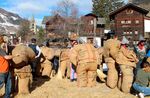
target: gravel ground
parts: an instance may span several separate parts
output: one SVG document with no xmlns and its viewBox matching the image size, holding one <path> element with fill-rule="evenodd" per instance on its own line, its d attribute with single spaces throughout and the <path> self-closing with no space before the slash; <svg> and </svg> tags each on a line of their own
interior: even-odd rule
<svg viewBox="0 0 150 98">
<path fill-rule="evenodd" d="M 70 81 L 66 79 L 62 80 L 60 80 L 55 77 L 48 81 L 43 80 L 45 79 L 39 79 L 33 83 L 33 86 L 31 90 L 31 93 L 27 95 L 18 95 L 14 97 L 17 98 L 137 98 L 137 97 L 131 94 L 125 94 L 119 91 L 117 88 L 113 89 L 108 88 L 105 84 L 106 83 L 97 83 L 97 86 L 92 88 L 87 87 L 85 88 L 78 88 L 77 86 L 77 82 L 70 82 Z"/>
<path fill-rule="evenodd" d="M 44 79 L 38 78 L 38 80 L 34 82 L 33 83 L 32 90 L 31 88 L 31 93 L 27 95 L 15 95 L 15 97 L 13 98 L 139 98 L 134 95 L 130 94 L 125 94 L 118 90 L 117 88 L 113 89 L 108 88 L 105 84 L 106 83 L 99 83 L 98 81 L 96 87 L 91 88 L 87 87 L 83 88 L 78 88 L 77 86 L 77 82 L 70 82 L 70 81 L 66 79 L 62 80 L 60 80 L 54 77 L 50 80 L 49 81 Z M 146 98 L 150 98 L 150 97 L 146 97 Z"/>
</svg>

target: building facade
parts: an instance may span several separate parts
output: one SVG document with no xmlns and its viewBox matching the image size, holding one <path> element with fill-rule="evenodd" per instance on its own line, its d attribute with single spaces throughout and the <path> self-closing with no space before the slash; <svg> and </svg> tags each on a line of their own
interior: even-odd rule
<svg viewBox="0 0 150 98">
<path fill-rule="evenodd" d="M 135 5 L 131 3 L 128 3 L 128 4 L 111 13 L 110 12 L 111 28 L 115 33 L 117 36 L 118 34 L 120 41 L 122 38 L 122 36 L 126 36 L 130 42 L 132 44 L 136 44 L 138 42 L 139 38 L 140 35 L 144 36 L 145 32 L 144 27 L 144 21 L 147 16 L 145 15 L 147 15 L 149 11 L 146 10 Z"/>
<path fill-rule="evenodd" d="M 94 14 L 90 13 L 88 14 L 87 14 L 81 17 L 82 26 L 82 30 L 81 30 L 79 35 L 82 36 L 97 37 L 102 37 L 104 33 L 105 21 L 105 19 L 104 18 L 100 18 Z"/>
<path fill-rule="evenodd" d="M 64 32 L 66 28 L 66 26 L 65 19 L 59 15 L 57 14 L 54 16 L 53 16 L 46 18 L 47 17 L 44 18 L 42 23 L 45 24 L 45 29 L 48 36 L 49 37 L 61 37 L 65 36 L 65 32 Z"/>
</svg>

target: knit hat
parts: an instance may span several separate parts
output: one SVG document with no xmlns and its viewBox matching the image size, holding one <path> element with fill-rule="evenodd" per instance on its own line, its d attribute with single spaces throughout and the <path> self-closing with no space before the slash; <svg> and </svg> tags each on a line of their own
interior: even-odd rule
<svg viewBox="0 0 150 98">
<path fill-rule="evenodd" d="M 139 41 L 145 41 L 144 37 L 141 35 L 139 37 Z"/>
<path fill-rule="evenodd" d="M 129 44 L 129 41 L 128 40 L 124 35 L 121 42 L 121 44 Z"/>
</svg>

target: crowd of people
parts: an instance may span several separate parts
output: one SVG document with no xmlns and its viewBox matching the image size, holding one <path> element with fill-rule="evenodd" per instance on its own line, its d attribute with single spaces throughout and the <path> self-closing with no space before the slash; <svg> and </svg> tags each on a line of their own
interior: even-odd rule
<svg viewBox="0 0 150 98">
<path fill-rule="evenodd" d="M 9 45 L 8 42 L 8 37 L 7 37 L 4 35 L 0 35 L 0 46 L 1 44 L 0 51 L 0 82 L 0 90 L 5 84 L 5 93 L 4 98 L 10 98 L 12 92 L 17 91 L 16 89 L 22 87 L 20 84 L 22 80 L 22 77 L 26 77 L 23 73 L 27 74 L 28 73 L 27 71 L 32 72 L 31 78 L 35 76 L 35 69 L 37 65 L 37 57 L 38 59 L 41 54 L 41 51 L 39 47 L 36 44 L 36 40 L 35 38 L 31 39 L 31 44 L 28 45 L 28 47 L 30 47 L 33 52 L 31 52 L 31 53 L 35 52 L 35 58 L 32 62 L 28 62 L 32 66 L 25 65 L 20 63 L 19 65 L 15 64 L 12 59 L 21 60 L 21 58 L 20 54 L 23 55 L 27 54 L 25 52 L 27 51 L 17 49 L 17 51 L 13 52 L 16 54 L 12 54 L 13 49 L 16 47 L 21 45 L 26 46 L 25 44 L 21 43 L 20 43 L 18 38 L 14 38 L 13 43 L 13 45 Z M 26 85 L 25 81 L 22 85 Z M 14 87 L 17 85 L 21 87 Z M 17 82 L 18 82 L 18 84 L 14 83 Z M 15 80 L 19 78 L 19 80 Z M 28 86 L 28 83 L 26 80 L 27 84 Z M 22 70 L 17 70 L 20 69 Z M 19 73 L 22 72 L 21 74 Z M 21 88 L 24 89 L 26 88 Z M 26 70 L 26 73 L 25 71 Z M 28 90 L 27 91 L 28 93 Z"/>
<path fill-rule="evenodd" d="M 91 87 L 96 86 L 96 78 L 98 75 L 101 81 L 106 80 L 106 85 L 112 89 L 116 87 L 120 90 L 125 93 L 131 93 L 132 90 L 136 92 L 140 98 L 144 98 L 144 96 L 150 95 L 150 89 L 149 85 L 150 77 L 150 52 L 149 43 L 146 43 L 146 40 L 141 36 L 140 36 L 138 44 L 132 47 L 133 48 L 129 47 L 130 43 L 124 35 L 121 41 L 119 41 L 117 36 L 112 36 L 114 37 L 105 41 L 103 47 L 94 47 L 92 38 L 87 38 L 87 42 L 82 42 L 84 41 L 79 40 L 77 35 L 72 34 L 70 37 L 70 41 L 66 49 L 62 49 L 58 53 L 59 62 L 56 64 L 54 64 L 56 51 L 51 52 L 51 54 L 47 53 L 51 50 L 45 49 L 45 55 L 42 49 L 36 43 L 36 39 L 34 38 L 31 39 L 31 44 L 27 45 L 34 53 L 30 52 L 29 53 L 30 56 L 27 55 L 29 50 L 24 53 L 17 54 L 9 53 L 8 54 L 7 41 L 4 40 L 4 36 L 0 36 L 0 43 L 3 47 L 0 48 L 0 87 L 1 89 L 5 83 L 5 93 L 4 98 L 9 98 L 12 91 L 13 84 L 11 79 L 12 79 L 11 71 L 9 69 L 11 66 L 13 69 L 13 64 L 9 61 L 20 62 L 16 64 L 21 64 L 21 67 L 14 67 L 17 69 L 16 74 L 19 77 L 20 81 L 27 81 L 27 86 L 32 83 L 30 80 L 36 81 L 36 79 L 40 75 L 36 73 L 42 70 L 46 73 L 41 75 L 46 75 L 50 78 L 52 73 L 51 69 L 52 70 L 54 66 L 59 64 L 58 73 L 60 73 L 62 79 L 68 78 L 72 82 L 77 81 L 77 87 Z M 104 75 L 102 66 L 104 62 L 108 66 L 107 77 L 102 77 L 100 76 Z M 15 42 L 14 48 L 20 44 L 17 38 Z M 20 89 L 25 86 L 23 82 L 19 84 Z M 44 63 L 42 67 L 42 69 L 39 69 L 39 63 Z M 31 61 L 31 54 L 33 54 L 34 59 Z M 25 55 L 26 54 L 26 58 L 19 55 Z M 50 57 L 46 55 L 54 55 Z M 20 91 L 22 93 L 24 93 L 24 90 Z M 44 67 L 47 69 L 43 70 L 43 66 Z M 29 87 L 26 87 L 28 92 Z M 47 68 L 46 66 L 53 66 Z M 100 71 L 101 75 L 97 72 Z M 47 47 L 46 45 L 41 47 Z M 23 51 L 22 47 L 17 49 L 22 49 Z M 18 69 L 22 69 L 19 72 Z M 41 57 L 42 59 L 43 62 L 41 62 Z M 4 43 L 7 45 L 2 45 Z M 14 52 L 13 50 L 12 48 L 12 52 Z"/>
</svg>

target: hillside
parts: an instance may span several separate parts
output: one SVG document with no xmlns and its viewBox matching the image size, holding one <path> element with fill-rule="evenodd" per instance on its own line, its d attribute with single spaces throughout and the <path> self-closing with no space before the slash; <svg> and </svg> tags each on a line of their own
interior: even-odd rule
<svg viewBox="0 0 150 98">
<path fill-rule="evenodd" d="M 1 8 L 0 9 L 0 33 L 11 33 L 9 34 L 16 32 L 17 32 L 18 29 L 21 22 L 25 20 L 18 15 L 11 12 L 9 12 Z"/>
<path fill-rule="evenodd" d="M 141 7 L 146 9 L 150 11 L 150 0 L 133 0 L 133 3 L 140 6 Z"/>
</svg>

